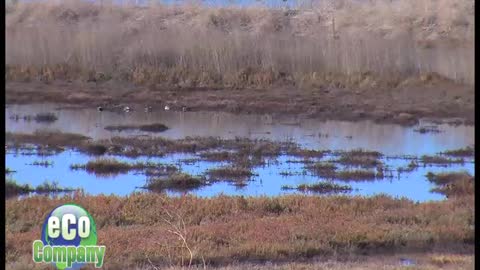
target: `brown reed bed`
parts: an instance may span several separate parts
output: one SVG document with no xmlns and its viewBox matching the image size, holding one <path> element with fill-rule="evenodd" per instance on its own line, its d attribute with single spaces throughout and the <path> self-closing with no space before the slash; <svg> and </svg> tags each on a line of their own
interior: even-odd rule
<svg viewBox="0 0 480 270">
<path fill-rule="evenodd" d="M 100 245 L 107 245 L 109 257 L 118 260 L 105 260 L 105 267 L 119 266 L 131 268 L 152 263 L 158 267 L 181 264 L 189 261 L 190 256 L 186 248 L 182 248 L 177 235 L 168 232 L 172 230 L 171 224 L 185 224 L 181 232 L 193 253 L 192 264 L 212 266 L 226 265 L 236 262 L 240 263 L 285 262 L 314 259 L 351 258 L 356 255 L 380 256 L 392 253 L 427 254 L 431 252 L 442 252 L 446 254 L 473 254 L 474 242 L 474 194 L 450 198 L 443 201 L 418 203 L 405 199 L 394 199 L 387 196 L 362 197 L 293 195 L 273 197 L 237 197 L 219 196 L 211 198 L 202 198 L 191 196 L 170 197 L 152 193 L 131 195 L 126 197 L 106 196 L 89 196 L 78 193 L 68 197 L 50 198 L 35 196 L 20 200 L 6 199 L 6 263 L 18 262 L 24 258 L 31 258 L 31 241 L 40 235 L 40 229 L 46 215 L 55 207 L 64 203 L 73 202 L 83 206 L 95 218 Z M 122 243 L 128 243 L 136 248 L 133 254 Z"/>
<path fill-rule="evenodd" d="M 20 3 L 11 8 L 6 15 L 7 80 L 41 80 L 46 81 L 82 77 L 86 80 L 98 82 L 114 79 L 124 79 L 140 84 L 167 84 L 188 87 L 222 86 L 241 87 L 272 85 L 277 82 L 290 82 L 308 87 L 317 87 L 323 84 L 337 83 L 359 85 L 370 85 L 385 82 L 397 84 L 410 75 L 428 74 L 434 72 L 456 81 L 473 83 L 473 1 L 443 1 L 438 5 L 432 0 L 402 2 L 378 1 L 374 3 L 353 2 L 333 9 L 324 6 L 288 11 L 258 7 L 239 8 L 235 7 L 219 8 L 196 5 L 152 5 L 144 8 L 106 4 L 94 4 L 83 1 Z M 446 55 L 440 58 L 431 57 L 433 53 Z M 174 23 L 181 20 L 182 24 Z"/>
</svg>

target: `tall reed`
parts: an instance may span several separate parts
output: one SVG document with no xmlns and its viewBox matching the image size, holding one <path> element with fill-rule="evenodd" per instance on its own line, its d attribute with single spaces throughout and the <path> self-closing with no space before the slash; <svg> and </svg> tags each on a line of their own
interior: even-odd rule
<svg viewBox="0 0 480 270">
<path fill-rule="evenodd" d="M 42 76 L 54 79 L 84 74 L 101 73 L 109 77 L 128 79 L 137 82 L 200 84 L 236 85 L 268 85 L 280 79 L 290 79 L 296 83 L 316 80 L 333 74 L 349 78 L 356 74 L 371 74 L 379 78 L 396 79 L 430 73 L 435 73 L 459 83 L 474 84 L 474 21 L 473 1 L 435 1 L 431 0 L 411 1 L 340 1 L 337 5 L 311 4 L 312 8 L 280 9 L 257 6 L 247 7 L 211 7 L 194 4 L 174 5 L 153 4 L 148 6 L 116 5 L 106 1 L 101 4 L 73 0 L 60 2 L 48 1 L 15 4 L 6 14 L 6 51 L 7 79 Z"/>
</svg>

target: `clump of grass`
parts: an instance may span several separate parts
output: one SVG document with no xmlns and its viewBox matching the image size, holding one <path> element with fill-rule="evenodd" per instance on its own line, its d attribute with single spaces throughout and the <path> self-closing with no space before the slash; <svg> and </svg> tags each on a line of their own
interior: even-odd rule
<svg viewBox="0 0 480 270">
<path fill-rule="evenodd" d="M 18 122 L 20 118 L 20 115 L 18 114 L 12 114 L 14 115 L 10 115 L 9 118 L 11 120 Z"/>
<path fill-rule="evenodd" d="M 82 151 L 86 153 L 91 155 L 95 155 L 99 156 L 105 154 L 108 150 L 109 149 L 105 146 L 101 144 L 93 143 L 89 144 L 88 144 L 82 147 L 81 148 Z"/>
<path fill-rule="evenodd" d="M 462 164 L 464 163 L 464 159 L 462 158 L 452 159 L 437 155 L 433 156 L 425 155 L 423 155 L 420 159 L 421 162 L 425 164 L 447 165 L 450 164 Z"/>
<path fill-rule="evenodd" d="M 297 157 L 310 158 L 322 158 L 325 154 L 329 152 L 329 151 L 322 150 L 306 149 L 298 147 L 292 147 L 287 150 L 286 154 L 289 155 Z"/>
<path fill-rule="evenodd" d="M 279 175 L 284 176 L 293 176 L 297 174 L 297 173 L 290 171 L 281 171 L 279 174 Z"/>
<path fill-rule="evenodd" d="M 475 153 L 475 151 L 474 147 L 468 146 L 467 147 L 453 150 L 449 150 L 444 152 L 441 152 L 440 154 L 457 157 L 474 157 Z"/>
<path fill-rule="evenodd" d="M 377 151 L 370 151 L 365 149 L 359 148 L 355 149 L 353 149 L 349 151 L 341 151 L 340 154 L 343 155 L 353 157 L 365 157 L 380 158 L 384 155 L 383 154 Z"/>
<path fill-rule="evenodd" d="M 166 125 L 159 123 L 152 123 L 154 124 L 138 125 L 126 125 L 110 126 L 106 126 L 105 129 L 109 131 L 117 131 L 119 132 L 129 130 L 138 130 L 148 132 L 163 132 L 169 129 Z"/>
<path fill-rule="evenodd" d="M 45 182 L 37 186 L 34 190 L 35 192 L 40 193 L 46 193 L 63 192 L 67 192 L 72 191 L 75 189 L 69 188 L 65 188 L 60 186 L 58 182 L 56 181 L 49 182 L 47 179 Z"/>
<path fill-rule="evenodd" d="M 152 132 L 163 132 L 169 129 L 166 125 L 159 123 L 153 123 L 155 124 L 151 124 L 143 125 L 139 126 L 139 130 L 141 131 Z"/>
<path fill-rule="evenodd" d="M 422 134 L 431 133 L 439 133 L 442 131 L 436 126 L 423 126 L 413 130 L 415 131 L 413 132 L 417 132 Z"/>
<path fill-rule="evenodd" d="M 458 196 L 473 195 L 475 191 L 474 184 L 474 177 L 466 172 L 458 172 L 440 173 L 436 174 L 429 172 L 426 176 L 430 182 L 435 183 L 436 187 L 431 191 L 443 194 L 449 198 L 453 196 Z"/>
<path fill-rule="evenodd" d="M 414 160 L 411 160 L 409 164 L 405 167 L 400 167 L 396 170 L 400 173 L 405 172 L 411 172 L 415 170 L 415 169 L 419 167 L 418 163 Z"/>
<path fill-rule="evenodd" d="M 425 176 L 429 179 L 428 180 L 436 184 L 440 185 L 444 185 L 455 182 L 459 179 L 466 178 L 471 178 L 470 174 L 466 172 L 457 172 L 439 173 L 435 174 L 435 173 L 430 172 Z"/>
<path fill-rule="evenodd" d="M 25 115 L 22 117 L 24 121 L 29 122 L 33 120 L 34 118 L 34 116 L 30 115 Z"/>
<path fill-rule="evenodd" d="M 349 153 L 345 153 L 341 155 L 341 157 L 336 161 L 339 163 L 345 165 L 349 165 L 367 167 L 374 167 L 380 164 L 381 164 L 381 162 L 376 156 L 370 155 L 353 155 Z"/>
<path fill-rule="evenodd" d="M 178 171 L 179 170 L 176 166 L 172 165 L 159 165 L 153 168 L 147 168 L 145 172 L 145 175 L 150 177 L 155 176 L 163 176 L 170 175 Z"/>
<path fill-rule="evenodd" d="M 335 171 L 337 168 L 333 163 L 319 162 L 315 163 L 306 165 L 306 169 L 310 170 L 314 175 L 322 177 L 334 177 L 335 173 Z"/>
<path fill-rule="evenodd" d="M 5 184 L 5 194 L 7 198 L 10 197 L 27 194 L 33 191 L 34 190 L 31 186 L 27 184 L 23 184 L 23 185 L 18 183 L 14 180 L 10 179 L 6 179 Z"/>
<path fill-rule="evenodd" d="M 218 168 L 210 169 L 206 172 L 206 175 L 208 175 L 210 179 L 219 181 L 224 180 L 244 180 L 254 176 L 254 175 L 251 170 L 251 169 L 245 167 L 227 166 L 226 167 L 222 167 Z"/>
<path fill-rule="evenodd" d="M 49 123 L 54 122 L 58 120 L 58 117 L 53 113 L 40 113 L 35 115 L 34 120 L 37 122 L 44 122 Z"/>
<path fill-rule="evenodd" d="M 286 186 L 282 186 L 282 189 L 296 189 L 296 190 L 304 192 L 309 191 L 317 193 L 327 194 L 334 193 L 344 193 L 348 192 L 352 190 L 351 186 L 347 185 L 341 185 L 329 182 L 318 182 L 320 183 L 310 184 L 301 184 L 295 187 L 284 185 Z"/>
<path fill-rule="evenodd" d="M 247 140 L 241 139 L 236 141 L 236 146 L 234 145 L 235 148 L 239 149 L 238 151 L 239 155 L 247 155 L 252 156 L 258 159 L 265 157 L 275 157 L 281 154 L 283 144 L 270 141 L 266 140 Z"/>
<path fill-rule="evenodd" d="M 138 128 L 137 126 L 129 125 L 116 125 L 114 126 L 110 125 L 108 126 L 107 126 L 103 129 L 110 131 L 115 131 L 120 132 L 128 130 L 138 130 Z"/>
<path fill-rule="evenodd" d="M 226 151 L 216 151 L 214 152 L 205 152 L 200 154 L 201 159 L 207 161 L 212 161 L 216 162 L 225 161 L 230 161 L 234 159 L 238 156 L 238 154 Z"/>
<path fill-rule="evenodd" d="M 144 171 L 147 176 L 153 176 L 164 175 L 169 174 L 178 170 L 178 168 L 172 165 L 168 165 L 159 163 L 147 162 L 141 162 L 131 163 L 119 161 L 113 158 L 100 158 L 93 160 L 91 160 L 85 164 L 74 164 L 70 165 L 70 169 L 75 170 L 85 170 L 89 173 L 92 173 L 101 176 L 112 176 L 124 173 L 128 173 L 130 171 Z"/>
<path fill-rule="evenodd" d="M 51 161 L 46 160 L 44 161 L 34 161 L 31 165 L 37 166 L 41 166 L 46 167 L 53 166 L 53 162 Z"/>
<path fill-rule="evenodd" d="M 83 165 L 78 164 L 74 164 L 69 167 L 73 170 L 84 169 L 88 172 L 99 175 L 114 175 L 123 173 L 127 173 L 132 167 L 131 165 L 125 162 L 121 162 L 114 159 L 108 158 L 95 159 L 97 160 L 90 161 Z"/>
<path fill-rule="evenodd" d="M 16 172 L 16 171 L 9 169 L 11 168 L 6 167 L 5 170 L 5 174 L 8 175 Z"/>
<path fill-rule="evenodd" d="M 185 191 L 195 189 L 200 187 L 206 184 L 205 179 L 200 177 L 196 177 L 185 173 L 174 173 L 165 178 L 152 178 L 147 181 L 146 188 L 152 191 L 161 191 L 165 190 L 180 191 Z"/>
<path fill-rule="evenodd" d="M 376 177 L 375 171 L 371 170 L 345 170 L 341 171 L 337 171 L 335 174 L 335 179 L 346 180 L 374 180 Z"/>
<path fill-rule="evenodd" d="M 85 164 L 73 164 L 69 167 L 73 170 L 83 169 L 90 173 L 102 176 L 111 176 L 126 173 L 132 170 L 157 169 L 161 169 L 163 165 L 154 163 L 146 162 L 147 163 L 139 162 L 130 164 L 126 162 L 122 162 L 112 158 L 98 158 L 90 161 Z"/>
<path fill-rule="evenodd" d="M 71 188 L 66 188 L 59 186 L 58 182 L 54 181 L 50 182 L 46 180 L 45 182 L 41 184 L 36 187 L 32 187 L 31 185 L 27 184 L 19 184 L 14 180 L 10 179 L 6 179 L 5 184 L 5 194 L 7 198 L 16 196 L 29 194 L 34 192 L 36 193 L 43 194 L 47 193 L 68 192 L 75 190 Z"/>
</svg>

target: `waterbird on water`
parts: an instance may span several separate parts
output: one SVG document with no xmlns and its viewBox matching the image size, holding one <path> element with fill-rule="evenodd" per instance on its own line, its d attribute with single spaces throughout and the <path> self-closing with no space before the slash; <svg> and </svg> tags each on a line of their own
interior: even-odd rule
<svg viewBox="0 0 480 270">
<path fill-rule="evenodd" d="M 164 109 L 166 111 L 170 110 L 170 108 L 167 104 Z"/>
<path fill-rule="evenodd" d="M 152 111 L 152 107 L 150 106 L 145 106 L 144 111 L 147 112 L 151 112 Z"/>
<path fill-rule="evenodd" d="M 105 109 L 101 106 L 98 106 L 97 109 L 98 111 L 102 111 Z"/>
<path fill-rule="evenodd" d="M 122 109 L 126 112 L 129 112 L 131 110 L 130 107 L 126 106 Z"/>
</svg>

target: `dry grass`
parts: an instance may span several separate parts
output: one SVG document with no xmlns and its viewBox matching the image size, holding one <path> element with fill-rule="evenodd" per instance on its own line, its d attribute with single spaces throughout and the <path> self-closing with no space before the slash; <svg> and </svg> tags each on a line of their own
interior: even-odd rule
<svg viewBox="0 0 480 270">
<path fill-rule="evenodd" d="M 445 267 L 446 265 L 457 264 L 455 265 L 469 263 L 469 258 L 464 256 L 452 254 L 440 254 L 436 255 L 432 255 L 431 258 L 431 262 L 435 265 L 439 265 L 437 266 Z"/>
<path fill-rule="evenodd" d="M 438 202 L 417 203 L 404 199 L 395 199 L 385 196 L 377 196 L 369 198 L 336 196 L 326 197 L 296 195 L 275 197 L 226 197 L 200 198 L 192 196 L 170 197 L 158 194 L 136 194 L 125 197 L 107 196 L 87 196 L 80 194 L 60 198 L 32 197 L 20 200 L 6 199 L 6 252 L 7 264 L 31 258 L 31 242 L 40 236 L 40 229 L 45 216 L 55 207 L 67 202 L 79 203 L 95 217 L 100 244 L 107 245 L 108 258 L 117 258 L 105 260 L 105 267 L 128 269 L 140 266 L 151 266 L 150 262 L 158 267 L 168 266 L 170 262 L 176 265 L 182 258 L 188 262 L 189 254 L 177 248 L 178 237 L 169 233 L 172 227 L 165 224 L 165 219 L 177 216 L 185 225 L 183 232 L 193 253 L 193 265 L 203 264 L 203 258 L 208 266 L 229 264 L 235 262 L 243 263 L 272 261 L 277 262 L 317 258 L 321 260 L 347 258 L 365 253 L 373 257 L 391 252 L 408 253 L 440 252 L 444 254 L 473 254 L 474 236 L 473 222 L 474 218 L 474 196 L 465 196 Z M 164 208 L 176 215 L 168 215 Z"/>
<path fill-rule="evenodd" d="M 315 5 L 309 9 L 287 10 L 258 7 L 241 8 L 237 7 L 220 8 L 186 4 L 177 6 L 153 5 L 146 7 L 123 6 L 106 4 L 101 5 L 72 0 L 68 1 L 42 1 L 38 3 L 22 3 L 10 8 L 6 16 L 6 79 L 11 80 L 41 80 L 46 82 L 79 78 L 90 81 L 100 82 L 112 79 L 132 81 L 139 84 L 175 86 L 184 88 L 195 87 L 267 87 L 279 83 L 314 89 L 326 85 L 372 87 L 380 85 L 395 86 L 409 78 L 422 83 L 443 78 L 474 85 L 474 23 L 473 0 L 342 1 L 341 5 Z"/>
</svg>

